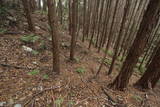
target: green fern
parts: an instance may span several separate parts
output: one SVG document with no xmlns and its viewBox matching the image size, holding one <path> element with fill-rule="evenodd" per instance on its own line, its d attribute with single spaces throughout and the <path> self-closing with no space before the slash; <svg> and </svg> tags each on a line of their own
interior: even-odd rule
<svg viewBox="0 0 160 107">
<path fill-rule="evenodd" d="M 40 49 L 44 50 L 45 49 L 47 48 L 45 42 L 42 40 L 40 44 Z"/>
<path fill-rule="evenodd" d="M 111 65 L 112 61 L 111 59 L 106 58 L 104 61 L 105 64 Z"/>
<path fill-rule="evenodd" d="M 109 56 L 113 56 L 113 52 L 111 50 L 107 50 L 107 55 Z M 106 53 L 106 50 L 104 49 L 101 50 Z"/>
<path fill-rule="evenodd" d="M 31 35 L 26 35 L 20 38 L 21 40 L 22 41 L 28 43 L 32 43 L 36 42 L 39 38 L 39 37 L 33 34 L 29 34 Z"/>
<path fill-rule="evenodd" d="M 136 95 L 132 96 L 136 101 L 141 102 L 143 100 L 142 97 L 138 96 L 139 95 Z"/>
<path fill-rule="evenodd" d="M 7 30 L 8 29 L 4 29 L 0 28 L 0 34 L 2 34 L 6 32 Z"/>
<path fill-rule="evenodd" d="M 35 70 L 30 71 L 32 72 L 28 72 L 28 75 L 36 75 L 40 73 L 40 70 L 35 69 Z"/>
<path fill-rule="evenodd" d="M 78 73 L 85 73 L 87 71 L 83 68 L 77 68 L 76 71 Z"/>
<path fill-rule="evenodd" d="M 75 102 L 71 100 L 71 101 L 68 102 L 68 105 L 69 107 L 74 105 L 75 103 Z"/>
<path fill-rule="evenodd" d="M 46 73 L 45 75 L 43 75 L 44 80 L 45 79 L 49 79 L 49 77 Z"/>
<path fill-rule="evenodd" d="M 64 100 L 63 98 L 59 98 L 55 101 L 56 107 L 62 107 L 62 104 Z"/>
<path fill-rule="evenodd" d="M 40 53 L 38 51 L 34 50 L 32 50 L 32 54 L 34 55 L 38 55 Z"/>
</svg>

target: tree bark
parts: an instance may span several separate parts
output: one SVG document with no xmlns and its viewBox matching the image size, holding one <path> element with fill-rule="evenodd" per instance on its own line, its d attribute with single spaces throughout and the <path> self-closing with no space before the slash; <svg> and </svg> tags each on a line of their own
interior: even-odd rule
<svg viewBox="0 0 160 107">
<path fill-rule="evenodd" d="M 47 1 L 45 0 L 43 0 L 43 11 L 47 11 Z"/>
<path fill-rule="evenodd" d="M 95 47 L 98 47 L 99 37 L 101 25 L 102 19 L 102 17 L 104 9 L 105 0 L 102 0 L 101 5 L 100 9 L 101 8 L 100 10 L 98 24 L 98 29 L 96 37 L 96 43 Z M 107 1 L 107 3 L 108 3 L 108 2 Z M 107 5 L 108 7 L 108 4 Z"/>
<path fill-rule="evenodd" d="M 130 5 L 130 1 L 127 0 L 126 3 L 125 7 L 124 8 L 124 15 L 123 16 L 121 25 L 119 34 L 116 42 L 114 55 L 113 56 L 110 68 L 109 67 L 108 75 L 110 75 L 112 73 L 114 66 L 117 56 L 119 48 L 119 46 L 123 33 L 123 29 L 125 28 L 125 24 L 127 19 L 127 17 L 129 10 Z"/>
<path fill-rule="evenodd" d="M 70 59 L 73 60 L 74 60 L 75 49 L 76 41 L 76 2 L 78 1 L 74 0 L 72 2 L 72 17 L 71 30 L 72 28 L 71 32 L 71 36 L 72 36 L 71 40 L 71 44 L 70 55 Z"/>
<path fill-rule="evenodd" d="M 38 0 L 38 9 L 41 10 L 41 0 Z"/>
<path fill-rule="evenodd" d="M 91 44 L 92 44 L 95 32 L 96 25 L 98 18 L 98 11 L 100 2 L 101 1 L 97 0 L 95 2 L 95 7 L 93 12 L 93 16 L 92 21 L 93 19 L 92 27 L 91 38 L 89 44 L 89 50 L 91 46 Z"/>
<path fill-rule="evenodd" d="M 108 39 L 106 47 L 106 50 L 107 52 L 111 44 L 113 33 L 114 24 L 117 10 L 118 10 L 118 4 L 119 0 L 116 0 L 115 6 L 112 18 L 111 26 L 109 32 Z M 102 45 L 104 45 L 106 42 L 107 35 L 105 38 L 104 36 L 104 40 Z"/>
<path fill-rule="evenodd" d="M 47 0 L 48 10 L 48 18 L 49 24 L 51 28 L 52 41 L 53 51 L 53 71 L 57 73 L 58 75 L 60 72 L 60 59 L 59 55 L 60 57 L 59 53 L 60 54 L 59 46 L 59 42 L 58 33 L 59 35 L 57 27 L 58 25 L 56 17 L 58 16 L 56 16 L 55 1 L 51 0 Z"/>
<path fill-rule="evenodd" d="M 69 33 L 71 36 L 72 30 L 72 26 L 71 28 L 72 24 L 72 15 L 71 2 L 73 1 L 69 0 L 68 1 L 69 14 L 68 21 L 69 19 L 69 26 L 68 27 Z"/>
<path fill-rule="evenodd" d="M 154 32 L 151 32 L 153 33 L 149 36 L 148 41 L 146 44 L 146 48 L 147 46 L 146 51 L 140 64 L 139 69 L 140 70 L 141 69 L 143 64 L 149 55 L 151 50 L 152 50 L 152 44 L 156 42 L 153 40 L 157 39 L 156 36 L 157 33 L 159 29 L 160 25 L 160 23 L 158 23 L 157 27 L 156 27 Z M 152 35 L 153 35 L 153 36 L 152 37 Z"/>
<path fill-rule="evenodd" d="M 132 23 L 131 22 L 129 27 L 131 28 L 129 29 L 128 30 L 124 36 L 125 36 L 125 38 L 122 43 L 123 53 L 125 54 L 122 54 L 124 59 L 124 57 L 125 57 L 127 52 L 128 52 L 129 47 L 131 46 L 131 42 L 130 39 L 134 40 L 134 37 L 131 36 L 132 34 L 135 30 L 134 29 L 139 27 L 139 23 L 140 23 L 142 18 L 141 17 L 143 16 L 144 10 L 146 6 L 147 2 L 143 1 L 140 1 L 140 2 L 137 8 L 137 13 L 135 10 L 135 13 L 133 17 L 137 17 L 135 18 L 134 19 Z"/>
<path fill-rule="evenodd" d="M 1 7 L 4 3 L 4 1 L 2 0 L 0 0 L 0 5 Z"/>
<path fill-rule="evenodd" d="M 22 1 L 24 8 L 24 12 L 25 12 L 28 24 L 28 29 L 31 31 L 35 31 L 35 30 L 32 19 L 31 14 L 30 6 L 29 5 L 29 1 L 27 0 L 22 0 Z"/>
<path fill-rule="evenodd" d="M 135 17 L 137 12 L 140 7 L 141 3 L 138 2 L 139 0 L 134 1 L 136 2 L 131 13 L 131 16 L 128 20 L 130 21 L 127 23 L 127 27 L 123 36 L 123 38 L 120 45 L 121 45 L 120 48 L 118 55 L 120 56 L 120 55 L 123 51 L 123 47 L 125 43 L 125 41 L 127 37 L 128 31 L 130 31 L 129 27 L 130 29 L 130 25 L 132 25 L 132 19 L 133 21 Z M 141 1 L 140 0 L 140 2 L 141 2 Z M 137 6 L 138 6 L 138 7 L 137 8 Z"/>
<path fill-rule="evenodd" d="M 107 29 L 109 22 L 110 16 L 111 16 L 110 12 L 111 8 L 111 2 L 113 1 L 109 0 L 107 2 L 107 4 L 105 14 L 104 16 L 106 17 L 104 20 L 103 30 L 102 31 L 99 44 L 98 51 L 99 53 L 100 51 L 100 50 L 103 44 L 104 38 L 108 37 L 107 36 Z"/>
<path fill-rule="evenodd" d="M 130 49 L 125 61 L 119 74 L 116 78 L 112 84 L 110 84 L 111 87 L 116 89 L 119 90 L 123 91 L 127 86 L 131 77 L 133 72 L 133 68 L 134 68 L 138 61 L 138 59 L 143 53 L 143 52 L 145 45 L 146 41 L 147 43 L 147 38 L 148 34 L 150 34 L 155 27 L 157 23 L 159 18 L 160 6 L 160 0 L 150 0 L 149 4 L 141 22 L 140 27 L 137 34 L 133 44 Z"/>
<path fill-rule="evenodd" d="M 86 12 L 87 4 L 86 6 L 87 1 L 85 0 L 84 1 L 84 5 L 83 9 L 84 7 L 83 12 L 83 33 L 82 42 L 84 42 L 86 33 L 86 26 L 85 28 L 86 24 Z"/>
<path fill-rule="evenodd" d="M 88 14 L 87 18 L 87 22 L 86 33 L 87 39 L 88 39 L 90 32 L 90 28 L 92 20 L 91 21 L 92 15 L 92 11 L 95 0 L 88 0 L 88 10 L 87 14 Z"/>
<path fill-rule="evenodd" d="M 63 1 L 59 0 L 59 4 L 58 2 L 60 13 L 60 22 L 62 26 L 63 20 L 63 11 L 62 2 Z"/>
<path fill-rule="evenodd" d="M 30 8 L 32 12 L 34 12 L 36 8 L 36 1 L 34 0 L 29 0 Z"/>
<path fill-rule="evenodd" d="M 143 76 L 136 82 L 135 86 L 140 88 L 143 89 L 153 89 L 156 85 L 156 84 L 160 78 L 160 47 L 158 43 L 158 47 L 159 47 L 155 55 L 152 60 Z"/>
</svg>

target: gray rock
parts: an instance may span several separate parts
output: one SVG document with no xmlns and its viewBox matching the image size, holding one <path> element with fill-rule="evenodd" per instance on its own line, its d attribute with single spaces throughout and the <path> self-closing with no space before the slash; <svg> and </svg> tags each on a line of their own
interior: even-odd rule
<svg viewBox="0 0 160 107">
<path fill-rule="evenodd" d="M 3 107 L 6 103 L 7 102 L 0 102 L 0 107 Z"/>
<path fill-rule="evenodd" d="M 15 104 L 14 107 L 22 107 L 22 105 L 20 104 Z"/>
</svg>

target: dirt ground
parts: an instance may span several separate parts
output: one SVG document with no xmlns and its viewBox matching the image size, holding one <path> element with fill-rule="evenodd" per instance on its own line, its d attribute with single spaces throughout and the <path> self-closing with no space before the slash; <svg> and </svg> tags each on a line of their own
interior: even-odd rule
<svg viewBox="0 0 160 107">
<path fill-rule="evenodd" d="M 43 29 L 46 22 L 43 22 L 43 16 L 40 20 L 37 15 L 34 20 L 39 25 L 44 26 L 36 29 L 36 34 L 41 38 L 36 42 L 31 44 L 27 44 L 21 41 L 21 37 L 25 35 L 22 33 L 29 34 L 31 33 L 26 31 L 19 34 L 11 34 L 0 35 L 0 105 L 7 106 L 11 106 L 18 104 L 20 104 L 26 107 L 159 107 L 160 103 L 160 85 L 158 85 L 156 89 L 146 92 L 142 92 L 136 89 L 132 85 L 141 76 L 135 72 L 126 91 L 122 92 L 114 90 L 108 88 L 107 85 L 112 82 L 118 73 L 118 69 L 114 69 L 112 76 L 107 76 L 106 73 L 108 69 L 108 66 L 104 65 L 99 76 L 97 78 L 93 78 L 97 71 L 100 64 L 100 60 L 103 56 L 103 53 L 97 53 L 97 49 L 93 47 L 88 51 L 88 42 L 84 42 L 84 43 L 79 40 L 77 41 L 76 50 L 76 60 L 72 62 L 69 60 L 70 40 L 71 39 L 67 32 L 62 29 L 59 35 L 60 37 L 60 41 L 61 57 L 60 55 L 61 63 L 61 75 L 55 75 L 52 71 L 52 47 L 51 40 L 49 40 L 50 36 L 45 29 Z M 26 52 L 23 48 L 23 46 L 27 46 L 39 52 L 36 55 L 30 52 Z M 46 48 L 44 49 L 40 49 L 40 41 L 44 41 Z M 34 70 L 40 71 L 37 74 L 29 75 Z M 76 71 L 83 68 L 84 72 L 80 73 Z"/>
</svg>

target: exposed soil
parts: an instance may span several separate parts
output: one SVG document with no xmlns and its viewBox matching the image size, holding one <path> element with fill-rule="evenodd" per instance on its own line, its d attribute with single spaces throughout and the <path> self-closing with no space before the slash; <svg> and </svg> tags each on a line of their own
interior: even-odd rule
<svg viewBox="0 0 160 107">
<path fill-rule="evenodd" d="M 52 68 L 52 45 L 47 32 L 46 27 L 47 25 L 46 18 L 43 16 L 34 15 L 35 24 L 41 28 L 36 30 L 36 35 L 39 35 L 40 39 L 36 42 L 32 44 L 26 44 L 19 39 L 25 34 L 16 34 L 8 35 L 10 34 L 0 35 L 0 105 L 3 101 L 5 106 L 12 106 L 15 104 L 21 104 L 27 107 L 61 107 L 100 107 L 102 106 L 111 107 L 115 105 L 111 100 L 109 100 L 102 88 L 116 101 L 118 107 L 122 106 L 123 107 L 159 107 L 160 103 L 160 85 L 158 85 L 156 89 L 146 92 L 142 92 L 136 89 L 132 85 L 140 76 L 139 74 L 135 73 L 132 78 L 129 85 L 127 91 L 123 92 L 118 91 L 107 88 L 107 85 L 112 82 L 118 73 L 118 69 L 114 69 L 112 76 L 107 76 L 106 73 L 108 69 L 108 66 L 104 65 L 100 74 L 98 78 L 93 78 L 100 64 L 100 60 L 103 56 L 103 53 L 97 53 L 97 49 L 93 47 L 88 51 L 88 42 L 77 41 L 76 50 L 76 60 L 72 62 L 69 60 L 70 40 L 71 38 L 67 31 L 59 30 L 61 31 L 59 35 L 60 36 L 61 60 L 61 75 L 54 75 Z M 30 52 L 27 52 L 21 47 L 27 46 L 39 52 L 36 56 Z M 46 48 L 44 49 L 40 49 L 40 44 L 42 40 L 44 40 Z M 29 71 L 30 72 L 34 70 L 39 70 L 39 73 L 35 75 L 29 75 Z M 86 71 L 82 73 L 75 72 L 78 68 L 82 68 Z M 31 34 L 27 30 L 22 32 L 26 34 Z M 45 78 L 46 75 L 50 77 Z"/>
</svg>

